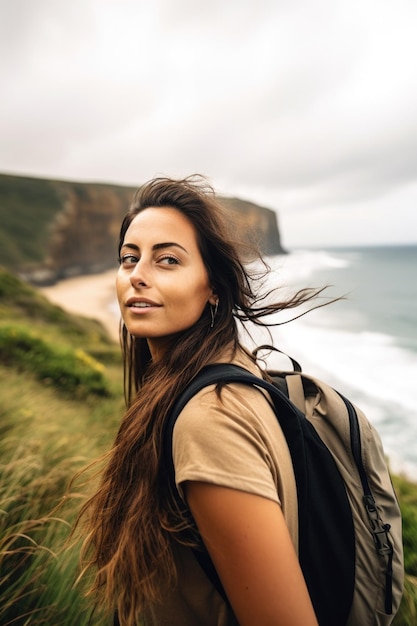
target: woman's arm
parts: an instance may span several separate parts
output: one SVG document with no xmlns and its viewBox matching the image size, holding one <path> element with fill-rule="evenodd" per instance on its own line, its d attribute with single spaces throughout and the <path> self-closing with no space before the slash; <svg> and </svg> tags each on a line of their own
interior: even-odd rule
<svg viewBox="0 0 417 626">
<path fill-rule="evenodd" d="M 190 481 L 185 484 L 185 495 L 203 540 L 216 568 L 240 626 L 314 626 L 318 626 L 300 567 L 280 506 L 271 500 L 252 494 L 207 483 Z"/>
</svg>

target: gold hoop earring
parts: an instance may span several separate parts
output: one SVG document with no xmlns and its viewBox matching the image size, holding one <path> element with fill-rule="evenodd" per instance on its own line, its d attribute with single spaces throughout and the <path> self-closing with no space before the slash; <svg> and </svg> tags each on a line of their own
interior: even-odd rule
<svg viewBox="0 0 417 626">
<path fill-rule="evenodd" d="M 218 299 L 215 304 L 216 305 L 210 305 L 211 321 L 210 328 L 213 328 L 214 326 L 215 318 L 217 314 L 219 303 Z"/>
</svg>

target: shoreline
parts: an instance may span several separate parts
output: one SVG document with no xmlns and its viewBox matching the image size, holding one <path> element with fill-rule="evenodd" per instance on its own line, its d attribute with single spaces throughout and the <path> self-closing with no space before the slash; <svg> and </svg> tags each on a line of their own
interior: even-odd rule
<svg viewBox="0 0 417 626">
<path fill-rule="evenodd" d="M 100 274 L 84 275 L 65 279 L 53 285 L 37 288 L 50 302 L 59 306 L 68 312 L 88 318 L 97 320 L 103 324 L 112 340 L 118 343 L 119 339 L 119 312 L 115 305 L 116 297 L 115 283 L 117 270 L 109 270 Z"/>
</svg>

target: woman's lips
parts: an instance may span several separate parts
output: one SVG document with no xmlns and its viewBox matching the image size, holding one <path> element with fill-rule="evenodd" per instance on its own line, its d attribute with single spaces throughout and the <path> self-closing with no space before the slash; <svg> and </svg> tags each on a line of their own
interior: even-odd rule
<svg viewBox="0 0 417 626">
<path fill-rule="evenodd" d="M 161 305 L 151 300 L 142 298 L 129 298 L 126 303 L 126 306 L 132 311 L 136 313 L 143 313 L 150 312 L 150 310 L 155 309 L 161 307 Z"/>
</svg>

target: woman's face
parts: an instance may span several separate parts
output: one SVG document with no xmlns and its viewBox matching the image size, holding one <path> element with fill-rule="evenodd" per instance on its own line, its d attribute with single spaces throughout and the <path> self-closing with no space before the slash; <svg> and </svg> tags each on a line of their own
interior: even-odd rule
<svg viewBox="0 0 417 626">
<path fill-rule="evenodd" d="M 130 334 L 134 336 L 147 339 L 151 353 L 154 359 L 162 355 L 169 346 L 172 336 L 191 327 L 200 317 L 208 302 L 214 304 L 217 300 L 209 283 L 207 271 L 202 259 L 193 225 L 179 210 L 169 207 L 152 207 L 143 210 L 134 218 L 126 232 L 120 254 L 121 262 L 117 277 L 117 294 L 123 320 Z"/>
</svg>

